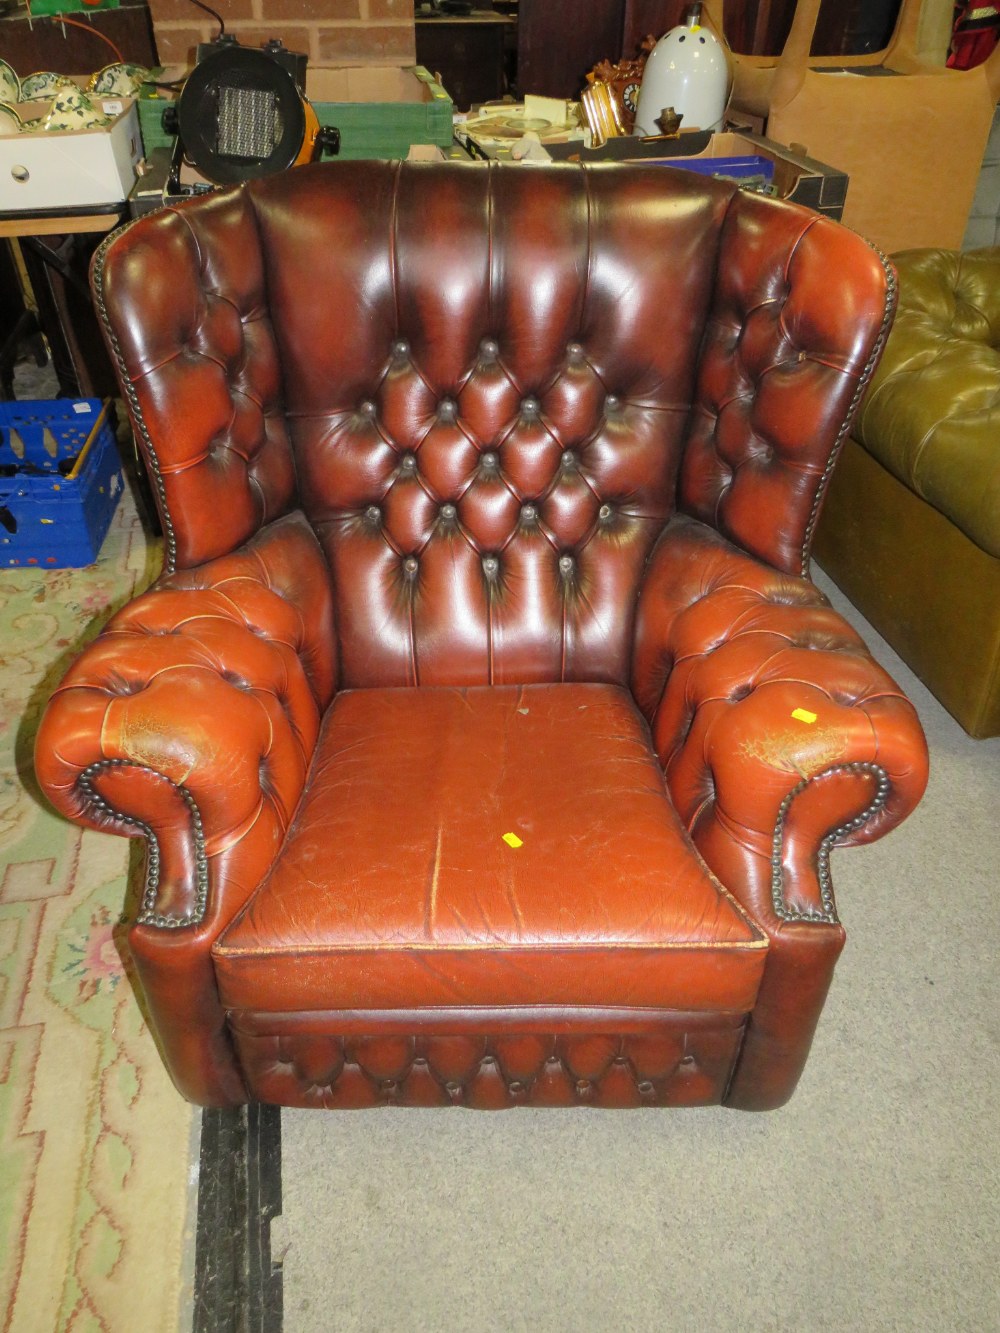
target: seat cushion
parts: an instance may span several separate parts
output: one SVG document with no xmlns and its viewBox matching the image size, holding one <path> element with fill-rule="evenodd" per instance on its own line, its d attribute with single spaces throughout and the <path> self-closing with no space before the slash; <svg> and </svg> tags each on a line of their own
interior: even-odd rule
<svg viewBox="0 0 1000 1333">
<path fill-rule="evenodd" d="M 744 1012 L 753 1007 L 767 942 L 701 862 L 669 802 L 644 721 L 625 690 L 597 683 L 517 687 L 375 689 L 340 693 L 327 714 L 306 792 L 273 872 L 215 946 L 215 960 L 223 1002 L 229 1009 L 264 1012 L 614 1006 Z"/>
</svg>

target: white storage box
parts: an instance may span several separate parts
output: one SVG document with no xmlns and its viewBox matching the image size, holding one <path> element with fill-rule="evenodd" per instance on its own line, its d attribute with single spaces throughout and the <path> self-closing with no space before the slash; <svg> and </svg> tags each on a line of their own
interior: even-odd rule
<svg viewBox="0 0 1000 1333">
<path fill-rule="evenodd" d="M 18 212 L 97 208 L 124 201 L 134 185 L 143 153 L 137 109 L 133 98 L 93 98 L 113 120 L 107 126 L 67 131 L 36 130 L 12 132 L 0 129 L 0 212 Z M 46 114 L 51 103 L 21 103 L 15 108 L 23 122 Z"/>
</svg>

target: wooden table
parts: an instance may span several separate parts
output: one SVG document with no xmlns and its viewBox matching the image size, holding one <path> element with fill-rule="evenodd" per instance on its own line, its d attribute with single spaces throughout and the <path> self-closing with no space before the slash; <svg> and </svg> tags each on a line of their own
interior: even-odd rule
<svg viewBox="0 0 1000 1333">
<path fill-rule="evenodd" d="M 38 321 L 49 347 L 61 394 L 70 397 L 103 397 L 117 393 L 116 384 L 90 297 L 88 271 L 90 258 L 101 238 L 127 216 L 124 200 L 119 208 L 90 212 L 0 213 L 0 236 L 10 248 L 15 268 L 21 276 L 27 306 L 36 310 Z"/>
<path fill-rule="evenodd" d="M 111 213 L 52 214 L 6 213 L 0 212 L 0 237 L 14 238 L 28 236 L 78 234 L 83 233 L 103 233 L 112 229 L 123 218 L 125 207 L 124 201 L 121 208 Z"/>
</svg>

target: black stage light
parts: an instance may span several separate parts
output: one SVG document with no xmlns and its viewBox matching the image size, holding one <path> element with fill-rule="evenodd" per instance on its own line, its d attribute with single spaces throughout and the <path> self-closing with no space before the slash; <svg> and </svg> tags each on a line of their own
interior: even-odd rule
<svg viewBox="0 0 1000 1333">
<path fill-rule="evenodd" d="M 306 56 L 285 49 L 280 41 L 272 41 L 260 48 L 241 47 L 231 36 L 198 47 L 197 62 L 184 83 L 175 106 L 164 113 L 164 125 L 178 134 L 167 192 L 184 193 L 180 183 L 181 161 L 187 161 L 205 181 L 215 185 L 232 185 L 254 177 L 275 173 L 316 159 L 323 152 L 338 152 L 340 132 L 332 127 L 320 128 L 316 113 L 304 94 Z"/>
</svg>

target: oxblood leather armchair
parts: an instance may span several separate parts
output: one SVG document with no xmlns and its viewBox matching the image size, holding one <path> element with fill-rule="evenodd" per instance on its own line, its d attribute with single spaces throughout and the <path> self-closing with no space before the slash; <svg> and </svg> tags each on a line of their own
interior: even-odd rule
<svg viewBox="0 0 1000 1333">
<path fill-rule="evenodd" d="M 375 1105 L 780 1105 L 795 1088 L 843 940 L 827 866 L 831 847 L 873 840 L 912 810 L 927 778 L 924 739 L 910 703 L 804 575 L 824 486 L 890 324 L 893 282 L 880 257 L 850 232 L 805 210 L 659 167 L 587 169 L 350 163 L 311 167 L 160 211 L 111 238 L 94 259 L 95 296 L 162 511 L 167 570 L 152 590 L 116 614 L 55 692 L 38 735 L 37 770 L 52 801 L 79 823 L 148 840 L 146 883 L 127 941 L 165 1059 L 181 1092 L 201 1104 Z"/>
</svg>

